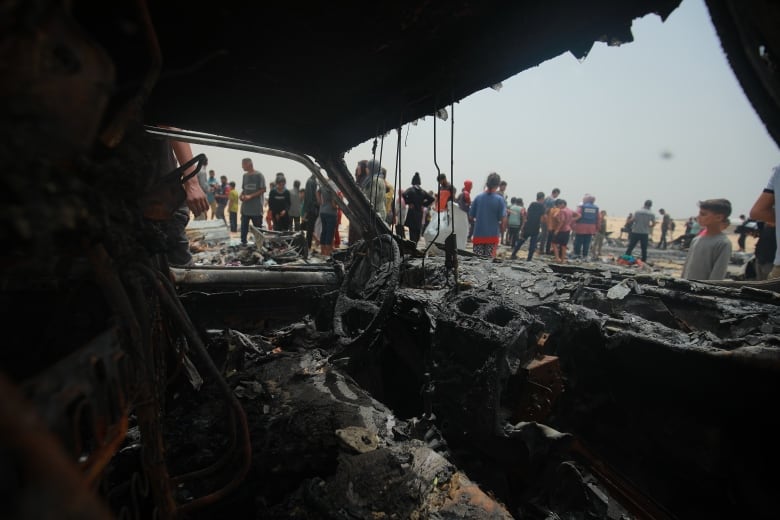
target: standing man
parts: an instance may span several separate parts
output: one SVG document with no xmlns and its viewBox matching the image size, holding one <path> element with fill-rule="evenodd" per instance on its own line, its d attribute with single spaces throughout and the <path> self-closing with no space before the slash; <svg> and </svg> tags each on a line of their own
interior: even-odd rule
<svg viewBox="0 0 780 520">
<path fill-rule="evenodd" d="M 216 191 L 220 183 L 216 179 L 214 170 L 209 170 L 208 175 L 208 190 L 206 191 L 207 195 L 208 202 L 211 210 L 211 220 L 216 218 L 217 203 L 216 198 Z"/>
<path fill-rule="evenodd" d="M 509 202 L 508 197 L 506 194 L 507 182 L 504 180 L 502 180 L 497 191 L 498 194 L 504 198 L 505 203 L 509 208 Z M 502 233 L 500 243 L 506 245 L 511 245 L 507 237 L 508 233 L 506 230 Z"/>
<path fill-rule="evenodd" d="M 295 180 L 292 188 L 290 191 L 290 200 L 291 202 L 289 212 L 290 218 L 291 216 L 294 231 L 300 231 L 301 227 L 301 207 L 300 186 L 301 184 L 299 180 Z"/>
<path fill-rule="evenodd" d="M 508 230 L 507 235 L 509 244 L 513 247 L 519 239 L 519 235 L 525 216 L 525 209 L 523 206 L 522 198 L 518 199 L 519 198 L 512 197 L 510 201 L 510 205 L 507 210 L 508 214 Z"/>
<path fill-rule="evenodd" d="M 302 220 L 302 224 L 303 228 L 306 232 L 306 237 L 308 250 L 312 250 L 311 249 L 315 226 L 319 213 L 319 204 L 317 195 L 319 187 L 316 176 L 313 173 L 306 182 L 303 205 L 304 214 Z M 357 225 L 350 223 L 350 231 Z"/>
<path fill-rule="evenodd" d="M 553 188 L 551 195 L 544 200 L 545 214 L 542 220 L 541 227 L 541 235 L 539 243 L 540 250 L 545 254 L 550 255 L 551 253 L 552 239 L 553 237 L 549 230 L 552 228 L 551 216 L 552 210 L 555 209 L 556 203 L 561 191 L 557 188 Z"/>
<path fill-rule="evenodd" d="M 549 231 L 553 234 L 552 247 L 556 261 L 560 263 L 567 263 L 567 250 L 572 228 L 572 223 L 580 216 L 567 207 L 567 202 L 563 199 L 556 199 L 557 212 L 551 213 L 551 217 L 552 226 Z"/>
<path fill-rule="evenodd" d="M 382 220 L 386 220 L 387 215 L 386 208 L 386 192 L 387 188 L 384 180 L 379 162 L 374 159 L 368 160 L 368 177 L 364 182 L 363 191 L 370 204 L 371 207 Z"/>
<path fill-rule="evenodd" d="M 527 260 L 531 262 L 536 249 L 540 231 L 540 227 L 545 211 L 544 200 L 545 202 L 545 194 L 539 191 L 536 196 L 536 201 L 531 203 L 526 212 L 526 218 L 521 227 L 521 238 L 514 244 L 511 258 L 516 259 L 517 252 L 526 240 L 530 240 L 529 245 Z"/>
<path fill-rule="evenodd" d="M 457 196 L 456 201 L 461 210 L 468 214 L 471 204 L 471 192 L 473 185 L 472 180 L 465 180 L 463 186 L 461 193 Z M 467 238 L 467 242 L 471 242 L 473 233 L 473 222 L 469 221 L 469 230 Z"/>
<path fill-rule="evenodd" d="M 607 223 L 606 219 L 607 213 L 605 210 L 601 210 L 600 215 L 599 228 L 596 234 L 593 250 L 593 259 L 598 260 L 601 256 L 602 252 L 602 248 L 607 235 Z"/>
<path fill-rule="evenodd" d="M 777 249 L 777 244 L 775 232 L 775 227 L 767 223 L 759 222 L 757 225 L 759 229 L 759 236 L 755 246 L 755 264 L 756 280 L 766 280 L 774 267 L 774 260 Z"/>
<path fill-rule="evenodd" d="M 499 186 L 498 190 L 498 194 L 500 195 L 504 198 L 505 202 L 507 201 L 507 197 L 506 193 L 507 183 L 505 180 L 502 180 Z"/>
<path fill-rule="evenodd" d="M 250 220 L 257 228 L 261 229 L 264 203 L 264 194 L 266 191 L 266 186 L 263 174 L 255 170 L 251 158 L 244 158 L 242 161 L 242 168 L 245 172 L 242 181 L 242 192 L 239 198 L 242 202 L 241 209 L 241 244 L 246 246 L 247 242 L 248 227 Z"/>
<path fill-rule="evenodd" d="M 224 213 L 229 200 L 230 188 L 228 184 L 227 177 L 223 175 L 220 178 L 220 184 L 215 188 L 214 195 L 216 202 L 216 218 L 225 221 L 225 215 Z"/>
<path fill-rule="evenodd" d="M 599 231 L 601 215 L 600 216 L 599 208 L 595 203 L 595 197 L 587 193 L 583 198 L 582 204 L 578 208 L 577 212 L 579 216 L 573 225 L 573 229 L 575 234 L 574 247 L 574 253 L 575 257 L 581 257 L 585 259 L 589 257 L 590 244 L 593 236 Z"/>
<path fill-rule="evenodd" d="M 321 186 L 317 192 L 316 196 L 319 204 L 319 215 L 322 227 L 319 239 L 321 250 L 321 256 L 331 256 L 334 246 L 335 233 L 337 226 L 338 203 L 336 199 L 340 198 L 338 188 L 332 179 L 328 179 L 327 183 Z"/>
<path fill-rule="evenodd" d="M 275 185 L 275 189 L 271 190 L 268 196 L 268 207 L 272 217 L 274 231 L 290 231 L 291 220 L 289 214 L 289 209 L 291 205 L 291 197 L 290 193 L 286 188 L 286 179 L 283 173 L 279 172 L 276 176 Z"/>
<path fill-rule="evenodd" d="M 652 204 L 652 200 L 646 200 L 642 209 L 635 211 L 632 217 L 626 222 L 631 225 L 631 231 L 629 235 L 629 243 L 625 255 L 631 255 L 635 246 L 639 243 L 641 247 L 642 255 L 641 260 L 646 263 L 648 242 L 651 231 L 656 222 L 654 213 L 651 210 Z"/>
<path fill-rule="evenodd" d="M 407 207 L 407 212 L 405 224 L 409 229 L 409 236 L 411 241 L 416 245 L 419 240 L 424 216 L 423 211 L 433 203 L 434 199 L 430 194 L 424 191 L 421 187 L 421 180 L 419 172 L 415 172 L 412 179 L 412 185 L 403 193 L 402 197 Z"/>
<path fill-rule="evenodd" d="M 488 175 L 486 183 L 486 190 L 475 197 L 472 203 L 469 214 L 475 222 L 473 240 L 473 251 L 475 255 L 487 258 L 495 258 L 501 235 L 506 230 L 507 220 L 506 201 L 497 191 L 501 181 L 499 175 L 494 172 Z"/>
<path fill-rule="evenodd" d="M 778 218 L 780 213 L 780 204 L 776 204 L 776 194 L 780 187 L 780 165 L 774 168 L 767 185 L 754 204 L 750 212 L 749 217 L 754 220 L 763 222 L 774 227 L 778 244 L 780 242 L 780 227 L 777 227 Z M 774 259 L 774 266 L 768 276 L 768 279 L 780 278 L 780 246 L 776 251 Z"/>
<path fill-rule="evenodd" d="M 747 222 L 745 215 L 741 214 L 739 217 L 740 221 L 735 230 L 739 235 L 737 243 L 739 252 L 744 252 L 745 248 L 746 238 L 748 234 L 748 230 L 745 226 Z"/>
<path fill-rule="evenodd" d="M 672 220 L 669 214 L 662 208 L 658 212 L 662 215 L 661 230 L 661 236 L 659 242 L 657 246 L 660 249 L 667 249 L 667 234 L 670 230 Z"/>
<path fill-rule="evenodd" d="M 437 176 L 438 190 L 436 206 L 436 212 L 447 211 L 447 204 L 452 196 L 452 188 L 445 173 L 441 173 Z"/>
</svg>

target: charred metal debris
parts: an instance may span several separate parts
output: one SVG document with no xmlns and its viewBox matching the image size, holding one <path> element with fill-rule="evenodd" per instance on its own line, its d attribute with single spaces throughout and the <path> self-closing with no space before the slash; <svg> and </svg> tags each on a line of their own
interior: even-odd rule
<svg viewBox="0 0 780 520">
<path fill-rule="evenodd" d="M 99 246 L 88 251 L 96 285 L 110 305 L 105 332 L 24 382 L 25 400 L 15 405 L 37 410 L 78 466 L 87 496 L 95 492 L 116 515 L 211 517 L 228 513 L 247 518 L 457 518 L 670 518 L 763 515 L 775 510 L 771 416 L 764 404 L 778 394 L 780 312 L 777 292 L 713 286 L 662 277 L 636 276 L 622 269 L 554 268 L 543 263 L 505 264 L 461 256 L 456 287 L 442 258 L 404 258 L 387 234 L 354 247 L 343 268 L 339 260 L 304 271 L 199 268 L 173 271 L 173 281 L 151 266 L 133 264 L 119 271 Z M 35 482 L 38 477 L 20 446 L 8 461 Z M 30 512 L 24 500 L 28 480 L 17 480 L 16 511 Z M 78 320 L 81 299 L 75 298 L 60 312 Z M 54 500 L 64 492 L 61 484 L 51 483 L 41 491 Z M 66 287 L 38 285 L 35 294 L 69 292 Z M 280 282 L 287 275 L 297 280 L 291 287 Z M 18 370 L 30 368 L 23 356 Z"/>
<path fill-rule="evenodd" d="M 0 191 L 0 297 L 5 327 L 0 362 L 0 472 L 5 517 L 13 518 L 494 518 L 732 518 L 777 516 L 779 465 L 773 404 L 779 399 L 777 287 L 707 285 L 612 270 L 492 263 L 456 254 L 451 240 L 445 258 L 416 259 L 411 243 L 392 236 L 351 179 L 343 151 L 569 50 L 582 58 L 596 41 L 629 42 L 631 20 L 653 11 L 666 18 L 680 1 L 453 2 L 434 0 L 403 7 L 381 2 L 361 10 L 336 3 L 311 4 L 306 10 L 285 2 L 149 3 L 134 0 L 103 3 L 1 2 L 0 153 L 5 188 Z M 326 170 L 350 203 L 342 208 L 366 240 L 324 264 L 266 263 L 278 249 L 249 251 L 240 268 L 171 269 L 166 260 L 166 222 L 183 197 L 179 175 L 165 170 L 154 137 L 204 142 L 262 154 L 257 142 L 290 151 L 317 176 Z M 776 57 L 777 12 L 752 3 L 708 0 L 714 21 L 740 82 L 777 140 L 777 112 L 770 67 L 754 64 L 755 49 Z M 312 81 L 333 76 L 333 71 L 350 70 L 363 81 Z M 176 134 L 143 125 L 163 122 L 193 130 Z M 296 245 L 290 241 L 276 259 L 287 260 Z M 268 31 L 241 30 L 268 19 Z"/>
</svg>

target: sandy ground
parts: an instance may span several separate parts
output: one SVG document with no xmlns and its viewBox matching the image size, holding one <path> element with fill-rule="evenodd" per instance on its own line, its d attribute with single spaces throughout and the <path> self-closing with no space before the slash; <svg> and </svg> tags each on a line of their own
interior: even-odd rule
<svg viewBox="0 0 780 520">
<path fill-rule="evenodd" d="M 607 217 L 608 227 L 608 231 L 612 231 L 612 237 L 618 237 L 621 229 L 625 221 L 625 217 Z M 671 238 L 667 237 L 667 241 L 670 241 L 684 233 L 687 218 L 683 220 L 675 220 L 675 230 L 672 234 Z M 733 250 L 737 252 L 738 246 L 737 242 L 739 235 L 734 233 L 735 225 L 731 225 L 726 232 L 727 236 L 731 239 Z M 656 245 L 661 236 L 660 221 L 653 230 L 651 237 Z M 752 237 L 747 237 L 746 242 L 746 251 L 751 253 L 754 251 L 756 239 Z M 626 234 L 623 234 L 623 238 L 627 238 Z"/>
<path fill-rule="evenodd" d="M 673 276 L 679 276 L 686 256 L 685 251 L 671 250 L 659 250 L 655 246 L 660 238 L 660 220 L 651 234 L 652 243 L 648 250 L 648 269 Z M 610 238 L 618 239 L 614 245 L 605 244 L 600 260 L 586 263 L 614 263 L 617 257 L 625 252 L 628 236 L 620 232 L 626 217 L 607 217 L 607 229 L 610 233 Z M 347 242 L 349 224 L 348 219 L 344 215 L 340 229 L 342 248 L 347 246 Z M 667 238 L 669 242 L 683 233 L 685 228 L 685 220 L 675 220 L 675 231 Z M 733 251 L 737 251 L 738 247 L 737 242 L 738 236 L 734 231 L 734 224 L 725 232 L 732 242 Z M 500 246 L 497 258 L 508 261 L 512 250 L 506 246 Z M 746 244 L 746 251 L 750 253 L 754 252 L 756 239 L 752 237 L 747 237 Z M 552 256 L 536 255 L 535 260 L 548 262 L 552 261 Z M 524 246 L 518 256 L 523 260 L 528 246 Z M 426 244 L 423 238 L 417 246 L 423 249 Z M 231 238 L 239 238 L 240 233 L 231 233 Z M 638 245 L 633 253 L 638 256 L 640 252 Z M 471 250 L 471 244 L 467 244 L 467 250 Z"/>
</svg>

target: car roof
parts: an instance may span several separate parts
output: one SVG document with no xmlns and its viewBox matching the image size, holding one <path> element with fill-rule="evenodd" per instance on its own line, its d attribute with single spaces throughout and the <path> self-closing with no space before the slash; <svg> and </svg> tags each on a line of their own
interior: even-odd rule
<svg viewBox="0 0 780 520">
<path fill-rule="evenodd" d="M 370 138 L 426 115 L 567 51 L 583 58 L 595 42 L 621 43 L 631 41 L 631 21 L 652 12 L 665 19 L 681 0 L 605 0 L 585 2 L 578 0 L 459 0 L 357 3 L 347 2 L 252 2 L 225 0 L 218 2 L 149 2 L 149 13 L 163 61 L 159 77 L 144 107 L 147 124 L 164 124 L 231 137 L 311 154 L 321 151 L 344 151 Z M 145 38 L 130 30 L 112 4 L 112 16 L 102 16 L 93 5 L 84 17 L 114 58 L 119 86 L 136 84 L 145 69 Z"/>
</svg>

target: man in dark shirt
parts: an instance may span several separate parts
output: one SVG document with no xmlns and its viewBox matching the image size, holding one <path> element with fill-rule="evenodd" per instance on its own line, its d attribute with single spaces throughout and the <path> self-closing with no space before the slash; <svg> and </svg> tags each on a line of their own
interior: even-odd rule
<svg viewBox="0 0 780 520">
<path fill-rule="evenodd" d="M 264 201 L 264 195 L 266 191 L 266 184 L 263 174 L 255 170 L 251 158 L 244 158 L 242 161 L 242 168 L 245 172 L 242 178 L 242 191 L 239 197 L 241 201 L 241 245 L 247 245 L 247 240 L 250 222 L 259 229 L 262 228 L 262 220 Z"/>
<path fill-rule="evenodd" d="M 423 220 L 423 210 L 433 204 L 434 198 L 420 188 L 421 180 L 419 172 L 415 172 L 412 181 L 412 186 L 403 193 L 402 197 L 407 205 L 407 215 L 405 225 L 409 227 L 409 233 L 411 241 L 415 244 L 419 241 Z"/>
<path fill-rule="evenodd" d="M 290 192 L 286 188 L 286 178 L 282 173 L 278 173 L 275 182 L 275 188 L 269 192 L 268 199 L 269 209 L 272 215 L 274 230 L 279 231 L 289 231 L 291 226 L 291 219 L 289 213 L 291 202 Z"/>
<path fill-rule="evenodd" d="M 546 209 L 544 202 L 546 195 L 542 192 L 538 192 L 536 200 L 530 204 L 526 212 L 526 218 L 521 229 L 521 237 L 514 246 L 511 258 L 516 259 L 517 252 L 526 240 L 530 239 L 527 261 L 531 261 L 537 246 L 540 230 L 541 221 Z"/>
</svg>

